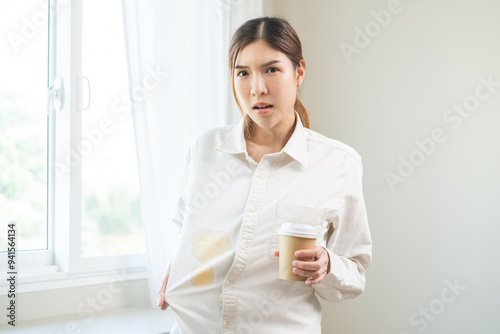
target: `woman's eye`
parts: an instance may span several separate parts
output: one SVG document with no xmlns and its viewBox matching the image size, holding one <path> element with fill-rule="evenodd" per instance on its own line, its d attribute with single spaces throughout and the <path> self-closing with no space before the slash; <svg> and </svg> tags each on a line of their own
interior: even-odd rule
<svg viewBox="0 0 500 334">
<path fill-rule="evenodd" d="M 237 76 L 242 77 L 242 76 L 246 76 L 248 74 L 247 71 L 241 71 L 237 73 Z M 267 71 L 271 71 L 271 73 L 274 73 L 278 71 L 278 69 L 273 67 L 272 67 L 267 70 Z"/>
</svg>

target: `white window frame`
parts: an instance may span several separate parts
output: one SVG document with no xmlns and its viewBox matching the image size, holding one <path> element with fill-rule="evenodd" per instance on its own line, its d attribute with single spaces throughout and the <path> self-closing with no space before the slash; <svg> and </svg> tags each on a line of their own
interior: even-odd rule
<svg viewBox="0 0 500 334">
<path fill-rule="evenodd" d="M 48 123 L 49 127 L 48 150 L 48 219 L 48 250 L 19 252 L 15 255 L 22 267 L 18 268 L 21 279 L 19 285 L 25 284 L 30 287 L 19 292 L 36 291 L 64 286 L 76 286 L 95 283 L 101 281 L 95 277 L 109 277 L 110 273 L 120 271 L 120 275 L 134 279 L 147 277 L 146 253 L 93 257 L 81 257 L 81 246 L 82 201 L 81 194 L 81 164 L 69 167 L 69 172 L 56 176 L 56 162 L 65 162 L 67 152 L 78 148 L 82 138 L 82 112 L 80 111 L 82 90 L 82 0 L 49 1 L 53 4 L 49 23 L 49 87 L 54 84 L 56 78 L 63 80 L 63 88 L 57 92 L 63 101 L 60 111 L 49 107 Z M 0 254 L 0 261 L 5 264 L 7 254 Z M 73 283 L 60 283 L 63 279 L 72 280 Z M 7 284 L 2 281 L 0 286 Z"/>
<path fill-rule="evenodd" d="M 16 244 L 16 267 L 19 271 L 19 264 L 21 267 L 23 273 L 46 272 L 53 272 L 58 270 L 58 268 L 54 262 L 54 253 L 52 245 L 53 241 L 52 234 L 53 224 L 51 224 L 51 206 L 50 195 L 51 189 L 49 179 L 49 170 L 47 165 L 47 188 L 46 209 L 47 211 L 45 216 L 47 225 L 47 242 L 46 240 L 47 249 L 19 251 L 17 241 Z M 0 268 L 6 268 L 7 260 L 7 252 L 0 253 Z M 47 150 L 47 154 L 51 155 L 50 144 L 50 129 L 48 129 L 47 134 L 49 137 Z M 50 34 L 48 40 L 49 44 L 47 50 L 49 51 L 54 42 Z M 50 19 L 49 24 L 49 35 L 53 30 L 52 23 Z M 50 127 L 49 122 L 49 118 L 48 116 L 46 125 Z M 4 286 L 5 282 L 0 282 L 0 286 Z M 51 61 L 50 56 L 51 52 L 49 52 L 49 62 Z M 15 222 L 17 226 L 21 222 Z M 47 163 L 50 159 L 50 155 L 47 160 Z M 54 0 L 49 0 L 50 2 L 54 2 Z M 53 66 L 49 65 L 49 69 Z"/>
</svg>

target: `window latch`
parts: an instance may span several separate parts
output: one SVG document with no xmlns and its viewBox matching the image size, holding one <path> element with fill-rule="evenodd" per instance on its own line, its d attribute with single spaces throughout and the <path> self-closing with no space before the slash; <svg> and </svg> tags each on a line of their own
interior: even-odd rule
<svg viewBox="0 0 500 334">
<path fill-rule="evenodd" d="M 63 83 L 62 78 L 58 77 L 54 80 L 54 81 L 52 86 L 49 87 L 47 93 L 47 114 L 50 114 L 50 110 L 59 111 L 62 109 L 63 103 Z"/>
</svg>

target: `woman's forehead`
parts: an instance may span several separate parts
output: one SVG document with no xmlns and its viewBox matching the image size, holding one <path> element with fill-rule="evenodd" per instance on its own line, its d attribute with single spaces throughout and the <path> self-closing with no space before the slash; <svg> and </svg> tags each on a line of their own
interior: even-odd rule
<svg viewBox="0 0 500 334">
<path fill-rule="evenodd" d="M 235 62 L 235 66 L 242 67 L 257 67 L 266 65 L 266 63 L 277 60 L 281 62 L 282 64 L 286 62 L 287 58 L 286 55 L 281 52 L 270 47 L 266 42 L 259 40 L 248 45 L 243 48 L 240 52 Z"/>
</svg>

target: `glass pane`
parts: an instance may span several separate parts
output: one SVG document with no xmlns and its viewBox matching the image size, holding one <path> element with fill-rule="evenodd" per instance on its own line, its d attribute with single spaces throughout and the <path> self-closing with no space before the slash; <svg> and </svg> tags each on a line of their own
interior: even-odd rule
<svg viewBox="0 0 500 334">
<path fill-rule="evenodd" d="M 0 84 L 0 233 L 0 251 L 6 251 L 5 237 L 8 221 L 17 222 L 17 250 L 47 249 L 47 221 L 46 217 L 47 199 L 46 183 L 47 141 L 47 114 L 46 110 L 48 31 L 47 3 L 43 4 L 39 1 L 24 1 L 6 0 L 0 2 L 0 71 L 1 75 Z"/>
<path fill-rule="evenodd" d="M 105 1 L 85 0 L 83 4 L 83 16 L 82 75 L 89 79 L 91 90 L 91 101 L 89 109 L 82 112 L 82 257 L 99 256 L 145 252 L 144 236 L 140 213 L 137 163 L 129 96 L 127 70 L 121 4 L 120 0 Z M 84 97 L 88 96 L 86 81 L 83 82 Z M 83 107 L 87 106 L 87 99 L 83 98 Z"/>
</svg>

